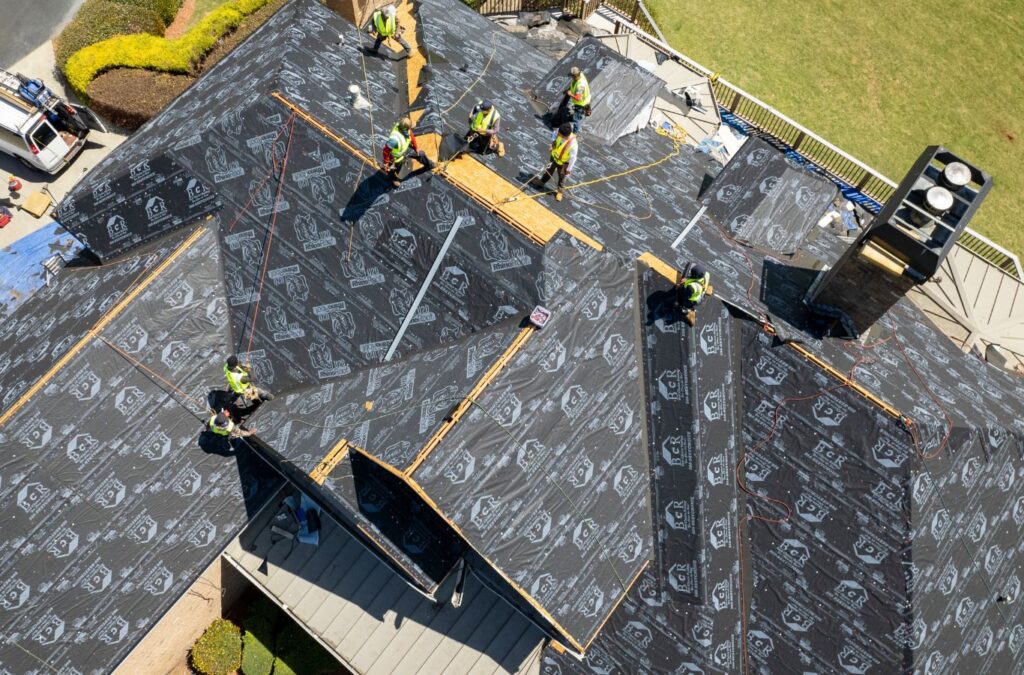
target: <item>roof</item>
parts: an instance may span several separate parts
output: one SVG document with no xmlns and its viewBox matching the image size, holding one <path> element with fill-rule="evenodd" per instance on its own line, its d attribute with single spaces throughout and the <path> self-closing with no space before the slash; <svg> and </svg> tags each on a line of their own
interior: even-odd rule
<svg viewBox="0 0 1024 675">
<path fill-rule="evenodd" d="M 400 673 L 538 673 L 544 633 L 471 572 L 466 575 L 460 607 L 448 603 L 460 575 L 449 575 L 438 595 L 445 601 L 438 603 L 411 586 L 375 556 L 374 552 L 329 516 L 323 517 L 318 547 L 295 543 L 272 534 L 271 527 L 281 522 L 275 510 L 268 507 L 246 529 L 228 548 L 225 555 L 282 605 L 353 670 L 368 675 Z"/>
<path fill-rule="evenodd" d="M 206 255 L 187 284 L 198 315 L 178 323 L 151 308 L 143 315 L 161 341 L 180 331 L 205 365 L 182 373 L 152 364 L 146 391 L 188 391 L 218 381 L 217 358 L 232 350 L 253 358 L 258 378 L 282 395 L 255 414 L 252 447 L 402 578 L 436 599 L 462 564 L 554 641 L 543 657 L 547 672 L 661 672 L 813 669 L 1013 671 L 1024 637 L 1017 611 L 1021 560 L 1011 528 L 1019 526 L 1023 383 L 959 351 L 906 299 L 894 306 L 863 341 L 837 340 L 801 303 L 810 282 L 847 249 L 850 240 L 816 223 L 838 198 L 837 188 L 817 172 L 754 139 L 724 168 L 671 132 L 647 128 L 606 145 L 583 138 L 580 158 L 564 202 L 522 187 L 544 159 L 549 139 L 527 90 L 540 84 L 556 63 L 455 0 L 424 0 L 401 10 L 416 52 L 407 62 L 367 57 L 356 29 L 311 0 L 295 0 L 95 170 L 60 209 L 64 222 L 105 264 L 92 273 L 114 285 L 116 258 L 148 244 L 172 257 L 180 237 L 201 237 Z M 392 191 L 376 176 L 372 157 L 396 117 L 412 109 L 426 148 L 443 142 L 436 132 L 459 133 L 476 96 L 486 90 L 502 111 L 506 156 L 461 157 Z M 691 330 L 671 308 L 671 281 L 694 260 L 709 268 L 715 289 Z M 54 319 L 35 338 L 73 344 L 81 329 Z M 523 320 L 538 302 L 553 310 L 551 322 L 539 332 Z M 167 191 L 191 187 L 197 209 L 180 200 L 146 210 Z M 16 415 L 52 395 L 29 377 L 15 387 L 34 394 Z M 33 420 L 13 415 L 0 432 L 29 437 Z M 355 83 L 368 93 L 373 109 L 353 108 L 345 92 Z M 72 362 L 37 356 L 43 371 L 70 376 Z M 179 455 L 195 462 L 199 451 L 182 432 Z M 221 319 L 212 326 L 199 315 L 197 296 Z M 173 422 L 182 411 L 168 403 L 153 414 Z M 237 98 L 221 95 L 238 80 Z"/>
<path fill-rule="evenodd" d="M 14 672 L 107 670 L 116 665 L 234 536 L 281 481 L 275 471 L 245 450 L 235 454 L 195 446 L 208 382 L 217 375 L 227 307 L 213 289 L 220 272 L 215 233 L 201 228 L 182 240 L 170 241 L 149 255 L 111 267 L 62 271 L 53 287 L 41 291 L 5 320 L 4 329 L 16 337 L 24 325 L 34 332 L 34 339 L 8 341 L 7 352 L 17 366 L 5 373 L 5 387 L 13 396 L 30 380 L 33 388 L 4 404 L 0 430 L 0 530 L 3 543 L 0 566 L 3 627 L 0 631 L 0 668 Z M 178 384 L 172 392 L 150 372 Z M 25 354 L 32 344 L 43 347 L 33 357 Z"/>
</svg>

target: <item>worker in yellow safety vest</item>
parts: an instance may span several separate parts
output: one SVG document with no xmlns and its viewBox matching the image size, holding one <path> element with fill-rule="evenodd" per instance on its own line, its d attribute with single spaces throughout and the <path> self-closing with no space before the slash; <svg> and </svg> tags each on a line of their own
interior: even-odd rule
<svg viewBox="0 0 1024 675">
<path fill-rule="evenodd" d="M 573 67 L 570 71 L 570 83 L 565 93 L 568 105 L 566 111 L 576 134 L 580 133 L 582 126 L 583 119 L 591 114 L 591 92 L 589 83 L 586 76 L 579 67 Z"/>
<path fill-rule="evenodd" d="M 235 424 L 227 410 L 222 410 L 218 413 L 213 413 L 208 421 L 208 427 L 210 431 L 216 435 L 230 438 L 249 437 L 256 431 L 244 429 Z"/>
<path fill-rule="evenodd" d="M 504 144 L 499 140 L 498 135 L 500 131 L 501 116 L 496 107 L 490 100 L 483 100 L 478 102 L 471 111 L 468 118 L 469 129 L 465 136 L 465 141 L 473 151 L 482 154 L 489 151 L 495 152 L 500 156 L 504 156 L 505 152 Z"/>
<path fill-rule="evenodd" d="M 366 32 L 376 36 L 374 44 L 370 51 L 376 54 L 384 41 L 389 38 L 395 39 L 404 50 L 404 58 L 408 57 L 411 51 L 411 47 L 401 35 L 404 29 L 398 24 L 396 8 L 392 5 L 388 5 L 373 13 Z"/>
<path fill-rule="evenodd" d="M 414 132 L 414 125 L 410 117 L 403 117 L 393 128 L 383 147 L 383 170 L 391 180 L 393 185 L 397 187 L 401 185 L 401 171 L 406 160 L 410 158 L 415 159 L 429 171 L 436 166 L 435 162 L 428 157 L 425 152 L 419 149 Z"/>
<path fill-rule="evenodd" d="M 691 265 L 687 273 L 681 277 L 676 286 L 676 303 L 683 311 L 685 319 L 689 325 L 695 326 L 696 318 L 696 309 L 704 300 L 707 295 L 712 294 L 713 290 L 710 281 L 710 275 L 701 264 L 697 263 Z"/>
<path fill-rule="evenodd" d="M 558 177 L 558 186 L 556 194 L 556 201 L 562 201 L 565 181 L 572 172 L 577 158 L 577 139 L 571 123 L 565 122 L 554 131 L 550 150 L 550 160 L 539 181 L 535 179 L 530 182 L 536 187 L 544 188 L 553 175 L 557 173 Z"/>
<path fill-rule="evenodd" d="M 251 366 L 239 364 L 237 356 L 231 354 L 225 361 L 223 371 L 232 395 L 231 404 L 238 403 L 240 398 L 249 404 L 259 402 L 273 400 L 274 396 L 268 391 L 254 385 L 251 380 Z"/>
</svg>

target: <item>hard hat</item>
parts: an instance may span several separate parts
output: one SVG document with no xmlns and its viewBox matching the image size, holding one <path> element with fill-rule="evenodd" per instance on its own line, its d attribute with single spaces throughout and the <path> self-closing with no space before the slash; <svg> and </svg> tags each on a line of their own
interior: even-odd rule
<svg viewBox="0 0 1024 675">
<path fill-rule="evenodd" d="M 217 414 L 215 421 L 215 425 L 221 427 L 227 427 L 230 421 L 228 417 L 223 411 Z"/>
<path fill-rule="evenodd" d="M 570 73 L 572 77 L 576 77 L 580 75 L 581 73 L 581 69 L 575 66 L 571 68 Z"/>
<path fill-rule="evenodd" d="M 413 129 L 413 124 L 412 119 L 406 116 L 400 119 L 398 125 L 401 130 L 407 131 Z"/>
<path fill-rule="evenodd" d="M 481 104 L 481 109 L 484 110 L 489 110 L 493 108 L 493 103 L 489 100 L 483 100 Z"/>
<path fill-rule="evenodd" d="M 236 355 L 230 355 L 226 360 L 226 364 L 230 370 L 238 367 L 239 363 Z"/>
<path fill-rule="evenodd" d="M 383 9 L 383 13 L 387 16 L 392 17 L 396 16 L 397 12 L 396 8 L 392 5 L 388 5 Z"/>
<path fill-rule="evenodd" d="M 559 134 L 565 137 L 569 136 L 573 130 L 573 126 L 571 122 L 566 122 L 559 126 L 558 131 Z"/>
<path fill-rule="evenodd" d="M 690 278 L 701 278 L 705 276 L 706 272 L 705 268 L 699 263 L 694 263 L 691 267 L 689 274 Z"/>
</svg>

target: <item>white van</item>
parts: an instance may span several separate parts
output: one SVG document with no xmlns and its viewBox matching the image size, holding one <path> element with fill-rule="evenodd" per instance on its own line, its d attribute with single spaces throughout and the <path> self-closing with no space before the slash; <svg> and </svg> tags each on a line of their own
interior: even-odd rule
<svg viewBox="0 0 1024 675">
<path fill-rule="evenodd" d="M 0 152 L 13 155 L 29 168 L 53 174 L 59 172 L 82 150 L 90 129 L 106 130 L 98 119 L 88 108 L 67 103 L 55 95 L 40 82 L 0 70 Z"/>
</svg>

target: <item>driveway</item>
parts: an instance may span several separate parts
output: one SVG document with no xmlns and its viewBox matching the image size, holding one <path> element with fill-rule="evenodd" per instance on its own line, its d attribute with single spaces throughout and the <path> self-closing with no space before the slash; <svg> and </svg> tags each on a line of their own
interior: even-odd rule
<svg viewBox="0 0 1024 675">
<path fill-rule="evenodd" d="M 3 0 L 2 12 L 7 26 L 0 44 L 0 67 L 10 69 L 19 61 L 56 34 L 63 25 L 71 18 L 83 0 Z M 51 73 L 34 73 L 35 76 L 50 79 Z"/>
</svg>

